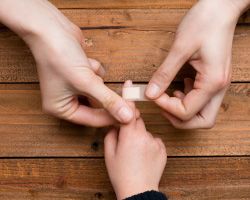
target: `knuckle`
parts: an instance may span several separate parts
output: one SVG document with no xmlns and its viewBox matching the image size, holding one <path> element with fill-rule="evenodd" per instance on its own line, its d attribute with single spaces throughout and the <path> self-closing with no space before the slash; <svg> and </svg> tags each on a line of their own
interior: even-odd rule
<svg viewBox="0 0 250 200">
<path fill-rule="evenodd" d="M 72 27 L 71 25 L 73 33 L 78 37 L 76 38 L 79 38 L 80 39 L 83 35 L 81 30 L 77 25 L 73 24 L 72 23 Z"/>
<path fill-rule="evenodd" d="M 194 115 L 187 110 L 183 110 L 180 115 L 179 117 L 182 121 L 186 121 L 190 120 L 193 116 Z"/>
<path fill-rule="evenodd" d="M 162 152 L 165 157 L 167 157 L 167 153 L 165 145 L 164 146 L 163 148 L 162 146 Z"/>
<path fill-rule="evenodd" d="M 172 126 L 176 129 L 182 129 L 180 125 L 176 123 L 172 123 Z"/>
<path fill-rule="evenodd" d="M 215 120 L 210 120 L 206 122 L 203 127 L 205 129 L 210 129 L 214 127 L 215 125 Z"/>
<path fill-rule="evenodd" d="M 75 76 L 70 77 L 70 82 L 75 88 L 76 89 L 79 91 L 81 91 L 87 88 L 96 81 L 96 76 L 89 68 L 85 67 L 83 67 L 84 69 L 83 68 L 83 73 L 80 73 Z"/>
<path fill-rule="evenodd" d="M 158 149 L 161 150 L 163 145 L 164 145 L 161 139 L 159 138 L 155 138 L 156 143 L 155 143 Z"/>
<path fill-rule="evenodd" d="M 175 129 L 183 129 L 183 123 L 179 122 L 175 122 L 173 121 L 171 122 L 170 122 Z"/>
<path fill-rule="evenodd" d="M 101 67 L 101 63 L 99 61 L 95 60 L 93 60 L 93 64 L 95 67 L 95 68 L 99 69 Z"/>
<path fill-rule="evenodd" d="M 224 88 L 228 86 L 230 82 L 230 76 L 227 75 L 223 73 L 219 74 L 215 76 L 212 78 L 211 83 L 214 89 L 215 88 L 216 90 L 220 89 L 219 90 Z"/>
</svg>

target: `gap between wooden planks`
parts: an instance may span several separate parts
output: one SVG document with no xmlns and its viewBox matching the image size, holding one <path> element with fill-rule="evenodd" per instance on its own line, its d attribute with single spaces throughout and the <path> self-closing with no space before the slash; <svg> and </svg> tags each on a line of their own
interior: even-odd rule
<svg viewBox="0 0 250 200">
<path fill-rule="evenodd" d="M 12 84 L 6 85 L 0 84 L 0 132 L 1 136 L 0 145 L 0 157 L 15 157 L 66 156 L 73 157 L 82 156 L 86 157 L 103 156 L 103 138 L 107 130 L 103 129 L 97 129 L 74 125 L 47 115 L 42 112 L 41 106 L 40 93 L 38 89 L 38 85 L 28 84 L 21 85 Z M 168 154 L 171 156 L 201 156 L 224 155 L 250 155 L 250 120 L 249 116 L 250 110 L 250 98 L 249 94 L 250 88 L 250 83 L 234 83 L 229 89 L 221 107 L 216 125 L 213 129 L 207 130 L 193 130 L 187 131 L 174 129 L 160 114 L 159 109 L 151 102 L 138 104 L 148 129 L 158 137 L 162 138 L 167 147 Z M 121 88 L 121 84 L 108 84 L 109 87 L 118 92 Z M 175 84 L 172 88 L 178 88 L 179 86 Z"/>
<path fill-rule="evenodd" d="M 11 200 L 34 199 L 44 200 L 51 199 L 96 199 L 113 200 L 115 197 L 107 175 L 103 159 L 58 159 L 0 159 L 0 196 L 1 200 L 13 199 Z M 206 158 L 168 158 L 168 162 L 164 172 L 160 186 L 160 190 L 166 193 L 172 199 L 197 199 L 201 200 L 214 199 L 247 199 L 250 195 L 250 170 L 249 172 L 250 161 L 249 157 L 208 157 Z"/>
</svg>

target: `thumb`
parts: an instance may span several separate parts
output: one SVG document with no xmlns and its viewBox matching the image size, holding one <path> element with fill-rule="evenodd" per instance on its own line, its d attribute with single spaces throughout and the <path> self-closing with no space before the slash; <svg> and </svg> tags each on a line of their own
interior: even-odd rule
<svg viewBox="0 0 250 200">
<path fill-rule="evenodd" d="M 105 72 L 106 73 L 104 68 L 100 62 L 94 59 L 90 58 L 88 58 L 88 60 L 90 64 L 91 69 L 98 75 L 103 78 L 105 76 Z"/>
<path fill-rule="evenodd" d="M 134 114 L 132 110 L 125 100 L 123 99 L 116 93 L 107 87 L 100 78 L 96 75 L 91 74 L 93 75 L 88 79 L 92 79 L 91 80 L 84 88 L 80 89 L 85 91 L 82 91 L 83 95 L 85 94 L 89 95 L 99 101 L 106 110 L 116 119 L 120 122 L 122 123 L 126 123 L 130 122 L 133 118 Z"/>
<path fill-rule="evenodd" d="M 169 53 L 167 57 L 162 64 L 158 69 L 153 75 L 146 90 L 146 96 L 151 99 L 155 99 L 159 97 L 162 93 L 163 94 L 170 84 L 175 77 L 178 72 L 185 63 L 190 57 L 192 53 L 186 53 L 191 50 L 187 48 L 186 48 L 181 44 L 179 44 L 180 42 L 175 41 L 172 47 L 171 48 Z"/>
<path fill-rule="evenodd" d="M 105 137 L 104 142 L 104 149 L 105 159 L 115 155 L 116 150 L 118 141 L 118 134 L 116 129 L 113 129 L 109 131 Z"/>
</svg>

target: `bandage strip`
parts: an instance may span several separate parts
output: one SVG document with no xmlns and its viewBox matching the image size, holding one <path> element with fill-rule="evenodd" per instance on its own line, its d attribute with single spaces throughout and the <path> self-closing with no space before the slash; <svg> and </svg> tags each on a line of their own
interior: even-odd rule
<svg viewBox="0 0 250 200">
<path fill-rule="evenodd" d="M 133 84 L 131 87 L 127 87 L 123 88 L 122 95 L 124 99 L 134 101 L 148 101 L 148 100 L 145 95 L 145 92 L 147 85 L 137 84 Z"/>
</svg>

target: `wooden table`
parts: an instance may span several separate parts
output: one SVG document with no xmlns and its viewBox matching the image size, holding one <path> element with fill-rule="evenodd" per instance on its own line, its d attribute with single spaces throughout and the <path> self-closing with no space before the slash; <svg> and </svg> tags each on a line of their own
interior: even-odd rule
<svg viewBox="0 0 250 200">
<path fill-rule="evenodd" d="M 103 138 L 106 132 L 102 129 L 96 129 L 78 126 L 59 120 L 47 115 L 42 112 L 38 81 L 34 60 L 30 52 L 22 40 L 6 28 L 1 26 L 0 31 L 0 142 L 0 200 L 25 199 L 84 199 L 88 200 L 99 199 L 115 199 L 105 168 L 103 157 Z M 167 166 L 162 179 L 160 189 L 172 199 L 250 199 L 250 27 L 250 15 L 246 14 L 241 19 L 236 29 L 233 48 L 233 73 L 231 87 L 227 93 L 220 110 L 216 126 L 210 130 L 183 131 L 174 129 L 159 113 L 159 109 L 151 103 L 142 103 L 138 104 L 149 131 L 163 139 L 166 145 L 169 158 Z M 180 21 L 187 11 L 196 1 L 191 0 L 57 0 L 51 0 L 57 7 L 76 24 L 81 27 L 86 38 L 86 51 L 88 55 L 101 61 L 107 70 L 106 84 L 117 91 L 124 80 L 129 79 L 138 82 L 147 82 L 153 73 L 166 56 L 173 39 L 176 28 Z M 172 88 L 178 87 L 183 77 L 190 75 L 188 68 L 177 76 Z"/>
</svg>

